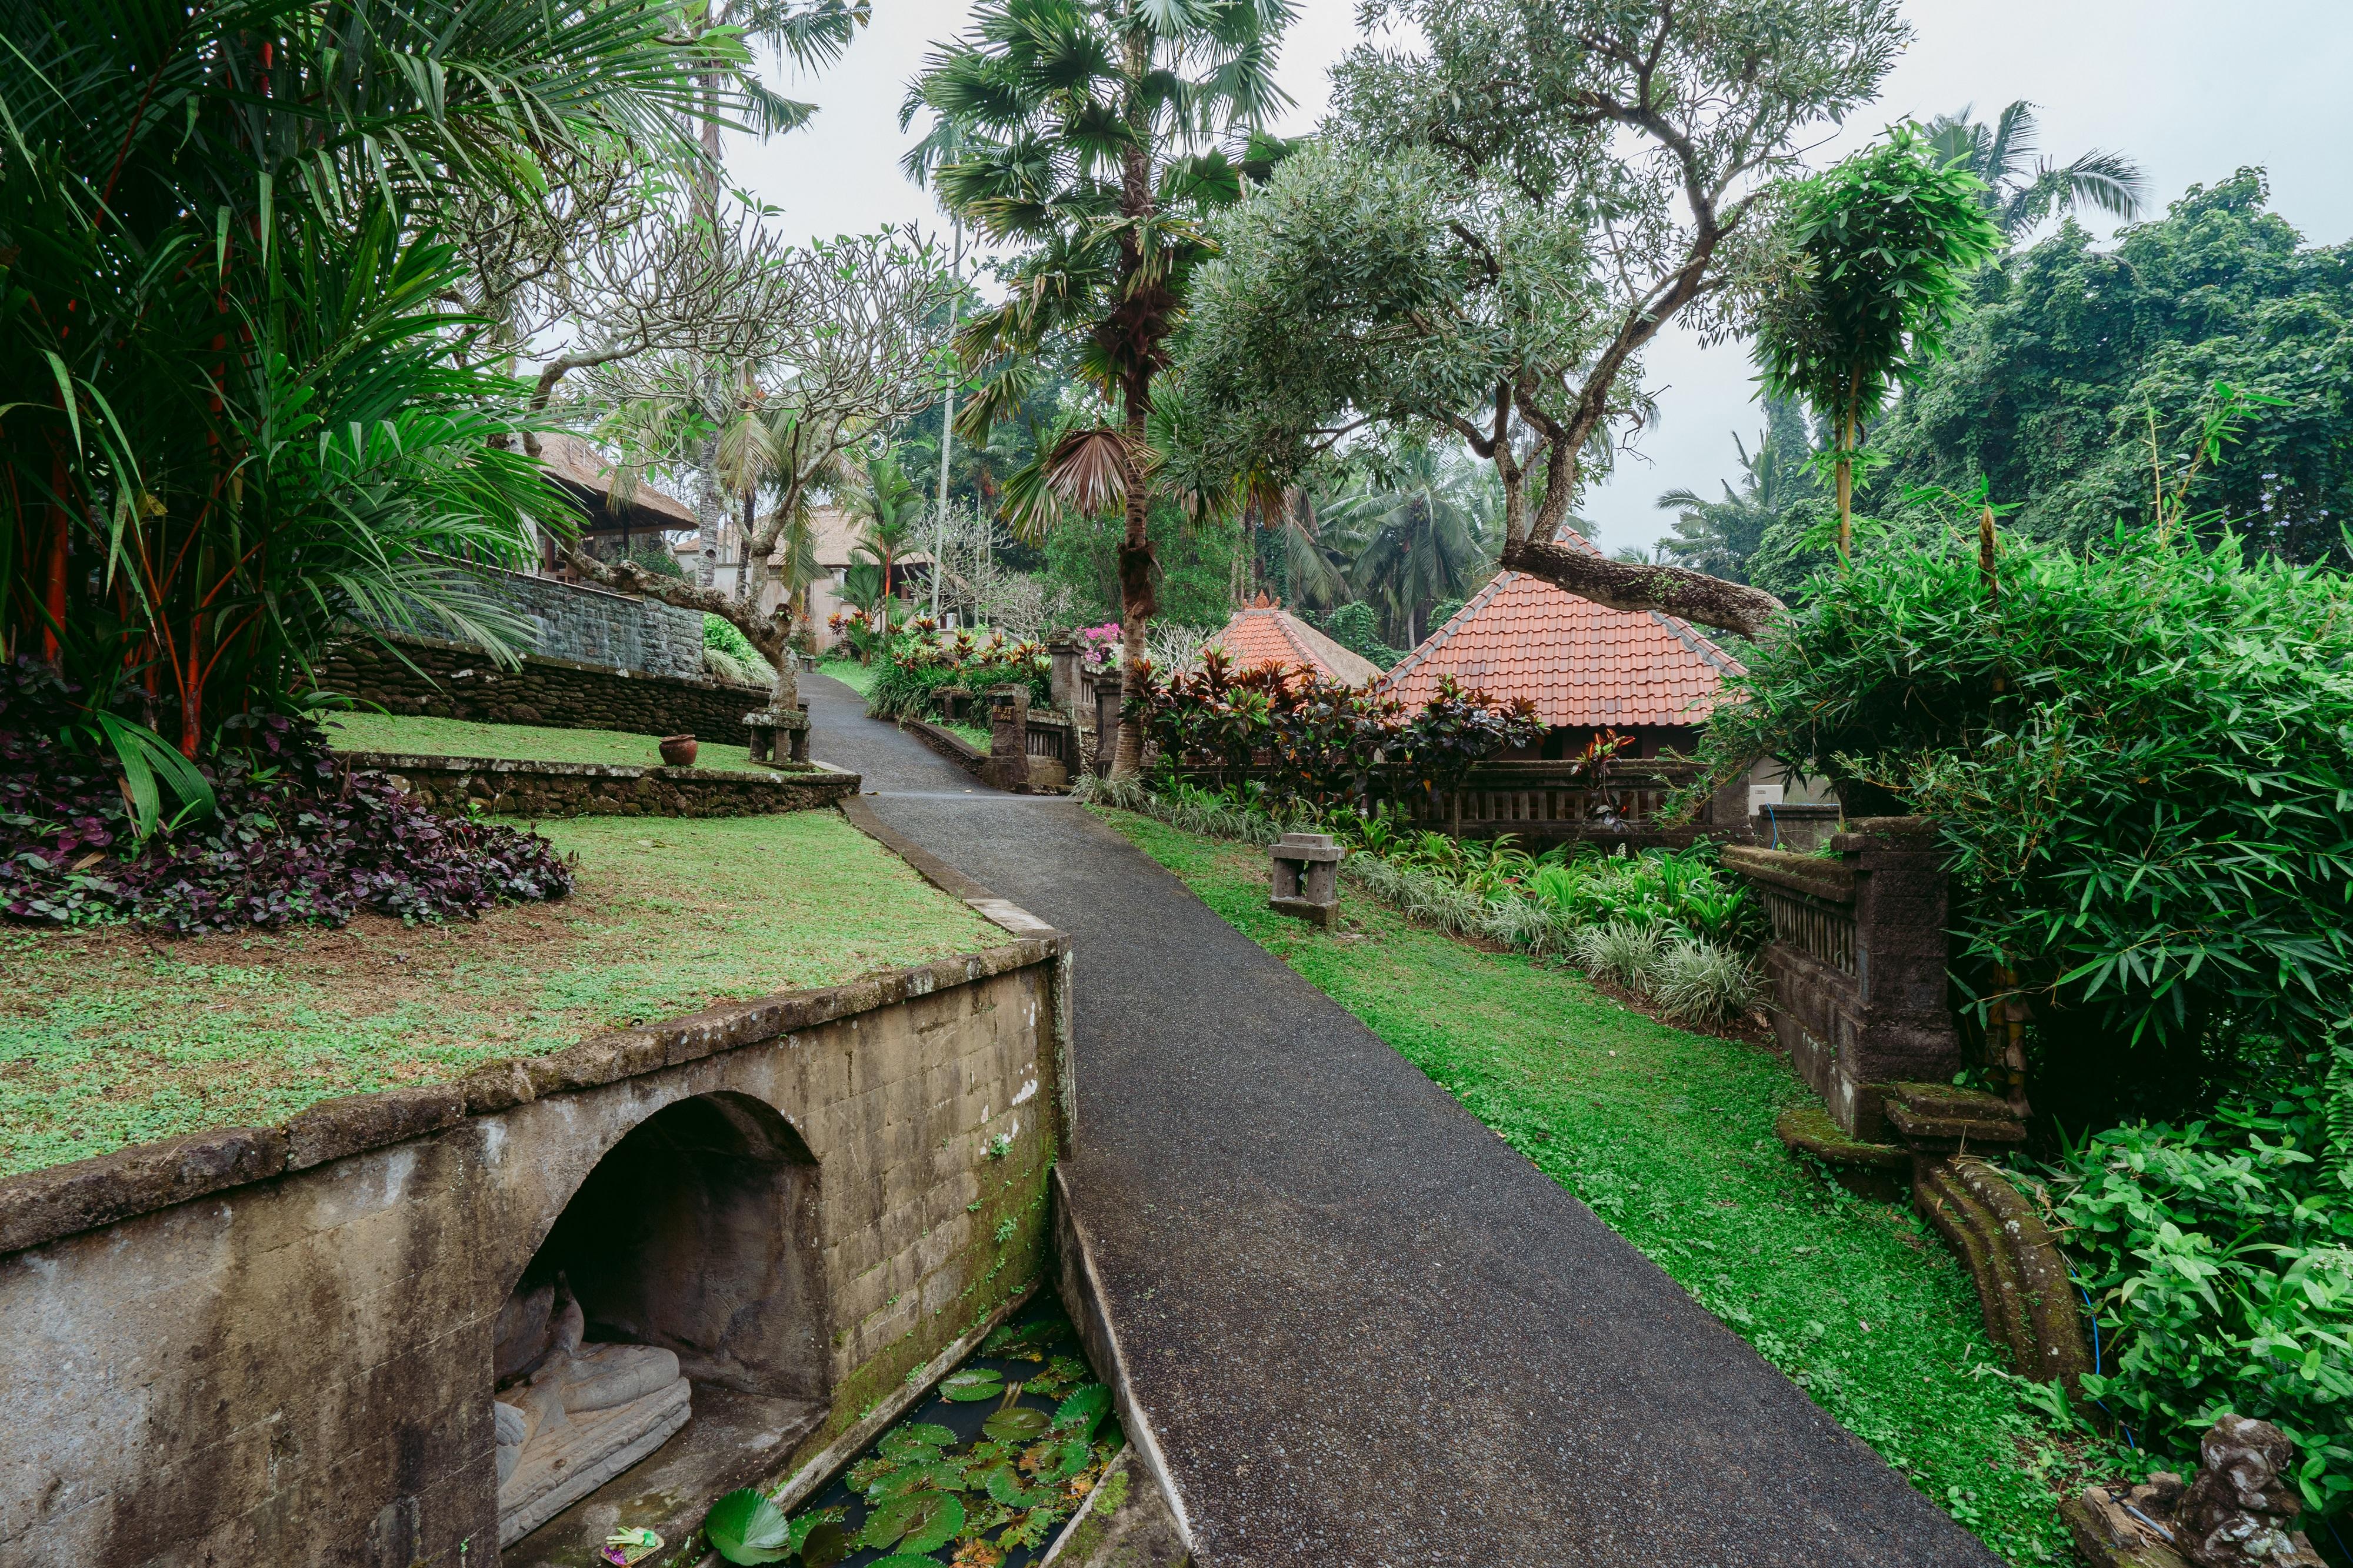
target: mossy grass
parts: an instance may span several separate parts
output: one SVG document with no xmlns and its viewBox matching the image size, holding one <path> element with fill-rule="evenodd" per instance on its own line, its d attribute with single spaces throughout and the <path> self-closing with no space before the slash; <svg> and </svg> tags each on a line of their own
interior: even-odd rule
<svg viewBox="0 0 2353 1568">
<path fill-rule="evenodd" d="M 1270 911 L 1264 850 L 1195 837 L 1145 817 L 1106 811 L 1104 816 L 1233 924 L 1335 999 L 1597 1214 L 1995 1552 L 2016 1564 L 2071 1561 L 2057 1497 L 2078 1468 L 2073 1449 L 2051 1421 L 2019 1400 L 1962 1268 L 1909 1209 L 1863 1200 L 1809 1173 L 1775 1135 L 1776 1116 L 1810 1100 L 1781 1058 L 1760 1047 L 1680 1031 L 1611 1003 L 1572 970 L 1490 951 L 1412 924 L 1344 881 L 1339 922 L 1327 932 Z"/>
<path fill-rule="evenodd" d="M 323 721 L 332 746 L 340 751 L 638 766 L 662 766 L 658 737 L 620 731 L 480 722 L 427 717 L 355 712 L 331 716 Z M 700 769 L 762 773 L 773 771 L 751 761 L 746 747 L 700 738 L 695 766 Z"/>
<path fill-rule="evenodd" d="M 816 672 L 839 681 L 849 687 L 862 697 L 871 696 L 873 687 L 882 673 L 882 666 L 862 664 L 852 658 L 820 657 Z"/>
<path fill-rule="evenodd" d="M 501 906 L 476 921 L 413 926 L 371 915 L 346 926 L 153 942 L 124 927 L 0 931 L 0 1175 L 23 1172 L 209 1127 L 271 1123 L 322 1100 L 364 1090 L 456 1079 L 487 1061 L 553 1052 L 607 1028 L 674 1017 L 714 1004 L 814 986 L 1002 944 L 1008 938 L 829 810 L 738 818 L 582 818 L 543 826 L 558 848 L 577 857 L 578 890 L 565 901 Z"/>
</svg>

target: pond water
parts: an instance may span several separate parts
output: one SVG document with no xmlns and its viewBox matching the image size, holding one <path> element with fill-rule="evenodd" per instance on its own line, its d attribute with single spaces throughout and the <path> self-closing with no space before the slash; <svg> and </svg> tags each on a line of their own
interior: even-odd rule
<svg viewBox="0 0 2353 1568">
<path fill-rule="evenodd" d="M 806 1568 L 1023 1568 L 1037 1562 L 1083 1502 L 1125 1441 L 1110 1409 L 1110 1394 L 1086 1363 L 1069 1320 L 1050 1290 L 1043 1290 L 839 1475 L 790 1514 L 786 1541 L 774 1539 L 780 1522 L 770 1507 L 761 1517 L 767 1531 L 749 1530 L 765 1549 L 729 1553 L 722 1527 L 726 1500 L 713 1513 L 712 1539 L 730 1561 L 798 1563 Z"/>
</svg>

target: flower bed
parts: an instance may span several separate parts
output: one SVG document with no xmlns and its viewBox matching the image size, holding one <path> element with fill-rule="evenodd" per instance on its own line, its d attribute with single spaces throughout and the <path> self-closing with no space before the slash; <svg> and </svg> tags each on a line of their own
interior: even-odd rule
<svg viewBox="0 0 2353 1568">
<path fill-rule="evenodd" d="M 1007 637 L 1000 633 L 937 632 L 918 619 L 913 629 L 893 639 L 883 654 L 883 667 L 869 694 L 869 711 L 878 717 L 946 719 L 939 694 L 951 688 L 979 694 L 1007 685 L 1027 685 L 1036 706 L 1050 704 L 1050 658 L 1040 643 Z"/>
</svg>

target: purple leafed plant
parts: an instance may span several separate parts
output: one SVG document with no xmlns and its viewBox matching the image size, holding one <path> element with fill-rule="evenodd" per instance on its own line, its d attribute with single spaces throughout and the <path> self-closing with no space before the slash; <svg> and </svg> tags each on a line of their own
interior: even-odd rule
<svg viewBox="0 0 2353 1568">
<path fill-rule="evenodd" d="M 174 934 L 309 922 L 342 925 L 364 910 L 411 920 L 470 917 L 501 900 L 556 899 L 573 890 L 573 873 L 553 844 L 534 832 L 434 814 L 414 804 L 384 774 L 352 769 L 329 754 L 322 731 L 311 721 L 269 713 L 227 720 L 198 763 L 218 802 L 216 815 L 138 837 L 121 768 L 102 747 L 73 744 L 89 721 L 76 692 L 46 667 L 21 658 L 0 675 L 0 912 L 23 922 L 84 923 L 121 918 Z"/>
</svg>

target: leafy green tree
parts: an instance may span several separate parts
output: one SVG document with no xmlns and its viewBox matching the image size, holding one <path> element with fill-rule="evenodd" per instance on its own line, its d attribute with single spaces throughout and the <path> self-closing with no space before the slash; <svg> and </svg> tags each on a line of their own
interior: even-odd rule
<svg viewBox="0 0 2353 1568">
<path fill-rule="evenodd" d="M 1674 536 L 1662 541 L 1668 556 L 1692 568 L 1731 582 L 1753 583 L 1749 568 L 1769 531 L 1788 518 L 1800 502 L 1817 497 L 1820 487 L 1810 471 L 1811 441 L 1803 416 L 1794 400 L 1769 396 L 1766 403 L 1767 423 L 1753 450 L 1735 437 L 1743 472 L 1740 489 L 1724 480 L 1722 500 L 1711 500 L 1686 487 L 1667 490 L 1657 499 L 1658 509 L 1677 512 Z"/>
<path fill-rule="evenodd" d="M 1245 177 L 1279 154 L 1280 146 L 1256 132 L 1284 98 L 1272 79 L 1279 36 L 1293 14 L 1287 0 L 989 0 L 978 9 L 972 35 L 935 52 L 915 85 L 924 105 L 956 132 L 955 153 L 933 171 L 944 205 L 988 241 L 1017 247 L 1004 302 L 976 313 L 957 334 L 966 363 L 990 370 L 959 421 L 966 438 L 979 440 L 1035 380 L 1039 356 L 1067 365 L 1101 396 L 1103 420 L 1068 429 L 1039 458 L 1041 483 L 1028 488 L 1008 519 L 1032 538 L 1070 512 L 1124 511 L 1120 604 L 1129 686 L 1142 689 L 1145 624 L 1155 608 L 1145 439 L 1155 378 L 1166 364 L 1195 271 L 1211 252 L 1201 219 L 1240 198 Z M 1124 724 L 1112 772 L 1127 777 L 1140 766 L 1140 731 Z"/>
<path fill-rule="evenodd" d="M 859 522 L 862 535 L 860 545 L 881 568 L 882 596 L 893 596 L 901 585 L 892 571 L 898 560 L 916 543 L 918 531 L 925 516 L 925 498 L 902 471 L 893 454 L 887 449 L 870 453 L 854 468 L 837 498 L 846 514 Z"/>
<path fill-rule="evenodd" d="M 2021 100 L 2007 105 L 1991 126 L 1971 120 L 1972 105 L 1930 121 L 1924 129 L 1932 150 L 1940 160 L 1977 176 L 1985 185 L 1979 199 L 2009 243 L 2020 240 L 2052 216 L 2069 214 L 2081 205 L 2126 219 L 2139 216 L 2147 184 L 2138 164 L 2126 154 L 2094 149 L 2063 166 L 2037 154 L 2038 126 L 2032 103 Z"/>
<path fill-rule="evenodd" d="M 2350 565 L 2340 530 L 2353 515 L 2353 244 L 2307 247 L 2293 226 L 2270 210 L 2261 173 L 2247 169 L 2210 187 L 2193 187 L 2157 220 L 2126 228 L 2107 249 L 2071 223 L 2034 247 L 2009 254 L 1972 280 L 1973 309 L 1953 336 L 1951 353 L 1930 367 L 1872 437 L 1888 460 L 1869 484 L 1869 509 L 1884 518 L 1904 514 L 1908 492 L 1969 489 L 1982 482 L 2019 532 L 2082 548 L 2109 548 L 2117 525 L 2149 521 L 2152 456 L 2171 466 L 2227 385 L 2280 400 L 2250 423 L 2231 462 L 2200 469 L 2186 499 L 2207 538 L 2227 526 L 2244 534 L 2252 547 L 2296 562 Z"/>
<path fill-rule="evenodd" d="M 1801 271 L 1767 300 L 1758 323 L 1755 353 L 1767 394 L 1801 399 L 1831 427 L 1840 555 L 1851 553 L 1852 476 L 1861 426 L 1882 413 L 1900 382 L 1917 380 L 1923 366 L 1944 352 L 1944 338 L 1963 308 L 1967 276 L 1998 250 L 2000 236 L 1977 199 L 1983 182 L 1939 158 L 1913 127 L 1897 126 L 1886 141 L 1801 184 L 1792 192 L 1790 236 L 1804 263 Z"/>
<path fill-rule="evenodd" d="M 1588 467 L 1641 406 L 1640 355 L 1671 320 L 1714 338 L 1736 331 L 1778 266 L 1769 195 L 1810 129 L 1868 102 L 1908 33 L 1891 0 L 1390 0 L 1366 15 L 1419 40 L 1414 48 L 1356 47 L 1338 67 L 1325 147 L 1295 156 L 1217 231 L 1224 254 L 1198 289 L 1183 372 L 1220 468 L 1293 478 L 1349 430 L 1366 425 L 1459 437 L 1495 469 L 1505 498 L 1503 562 L 1605 605 L 1668 610 L 1708 625 L 1754 631 L 1781 608 L 1770 596 L 1678 567 L 1624 564 L 1561 540 Z"/>
</svg>

